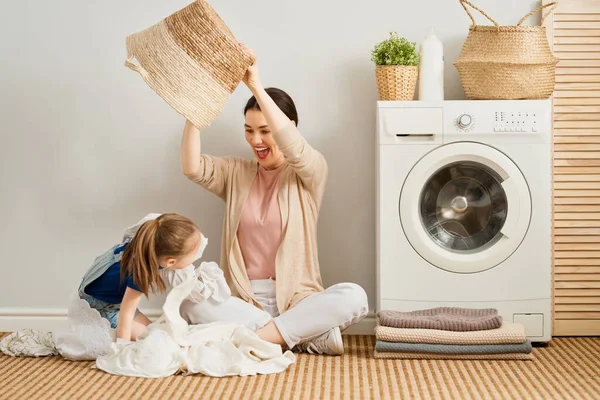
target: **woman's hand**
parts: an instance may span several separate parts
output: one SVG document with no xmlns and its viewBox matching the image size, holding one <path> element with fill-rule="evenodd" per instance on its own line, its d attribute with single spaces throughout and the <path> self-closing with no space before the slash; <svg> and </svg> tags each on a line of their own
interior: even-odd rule
<svg viewBox="0 0 600 400">
<path fill-rule="evenodd" d="M 259 72 L 257 64 L 257 60 L 255 52 L 243 44 L 241 46 L 246 53 L 250 55 L 254 58 L 254 62 L 247 70 L 243 79 L 243 81 L 247 86 L 254 95 L 258 90 L 262 88 L 262 84 L 260 80 Z"/>
</svg>

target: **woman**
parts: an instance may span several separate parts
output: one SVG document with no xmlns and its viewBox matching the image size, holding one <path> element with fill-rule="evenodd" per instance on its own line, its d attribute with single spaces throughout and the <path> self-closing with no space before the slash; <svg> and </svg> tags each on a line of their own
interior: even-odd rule
<svg viewBox="0 0 600 400">
<path fill-rule="evenodd" d="M 246 71 L 244 82 L 253 94 L 245 108 L 245 137 L 256 157 L 252 160 L 236 157 L 216 157 L 200 153 L 200 132 L 188 120 L 185 124 L 182 143 L 182 172 L 190 179 L 221 198 L 226 204 L 222 238 L 221 266 L 233 295 L 226 303 L 207 302 L 182 304 L 182 315 L 192 323 L 207 323 L 219 320 L 243 324 L 255 331 L 263 339 L 297 351 L 320 354 L 338 355 L 343 353 L 341 330 L 362 319 L 368 312 L 367 296 L 360 286 L 350 283 L 337 284 L 324 290 L 321 279 L 317 251 L 317 222 L 328 173 L 327 163 L 322 155 L 308 144 L 297 129 L 298 118 L 294 102 L 286 93 L 278 89 L 263 89 L 256 63 Z"/>
</svg>

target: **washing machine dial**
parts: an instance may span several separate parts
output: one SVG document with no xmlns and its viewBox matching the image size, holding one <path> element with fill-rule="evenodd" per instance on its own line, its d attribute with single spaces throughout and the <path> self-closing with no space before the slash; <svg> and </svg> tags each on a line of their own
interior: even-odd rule
<svg viewBox="0 0 600 400">
<path fill-rule="evenodd" d="M 464 130 L 470 128 L 473 121 L 473 117 L 467 113 L 463 113 L 465 114 L 460 115 L 457 120 L 457 124 L 459 128 Z"/>
</svg>

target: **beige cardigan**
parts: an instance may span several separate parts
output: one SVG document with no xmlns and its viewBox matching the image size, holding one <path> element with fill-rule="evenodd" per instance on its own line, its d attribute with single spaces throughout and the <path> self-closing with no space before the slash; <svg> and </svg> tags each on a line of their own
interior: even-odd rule
<svg viewBox="0 0 600 400">
<path fill-rule="evenodd" d="M 322 154 L 310 146 L 292 122 L 273 136 L 285 159 L 286 163 L 280 174 L 278 196 L 282 222 L 282 241 L 276 257 L 276 289 L 278 310 L 281 314 L 295 305 L 306 296 L 323 290 L 319 266 L 317 246 L 317 221 L 328 174 L 328 166 Z M 237 231 L 242 211 L 252 183 L 258 171 L 258 161 L 236 157 L 216 157 L 208 155 L 201 155 L 201 166 L 197 172 L 187 177 L 221 198 L 227 204 L 223 223 L 221 257 L 221 267 L 233 294 L 261 308 L 254 296 L 247 273 L 237 237 Z"/>
</svg>

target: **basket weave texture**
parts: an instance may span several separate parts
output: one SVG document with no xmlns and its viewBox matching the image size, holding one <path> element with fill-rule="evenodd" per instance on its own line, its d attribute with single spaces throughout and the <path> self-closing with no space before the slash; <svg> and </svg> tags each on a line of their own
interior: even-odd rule
<svg viewBox="0 0 600 400">
<path fill-rule="evenodd" d="M 466 0 L 459 0 L 461 4 L 473 22 L 469 29 L 469 33 L 458 59 L 454 64 L 458 71 L 465 94 L 470 99 L 497 100 L 546 99 L 552 95 L 555 85 L 555 69 L 559 59 L 553 56 L 548 43 L 545 26 L 520 26 L 528 17 L 547 7 L 552 7 L 541 19 L 542 25 L 544 20 L 556 6 L 556 1 L 537 8 L 522 18 L 516 26 L 501 26 L 484 12 Z M 493 26 L 476 25 L 473 17 L 469 11 L 467 5 L 479 11 L 495 25 Z"/>
<path fill-rule="evenodd" d="M 124 65 L 139 73 L 147 84 L 174 109 L 200 129 L 209 126 L 221 112 L 229 98 L 243 78 L 248 67 L 254 62 L 253 57 L 245 52 L 232 33 L 212 7 L 205 0 L 197 0 L 154 25 L 142 31 L 129 35 L 126 39 L 127 59 Z"/>
<path fill-rule="evenodd" d="M 376 78 L 380 100 L 413 100 L 414 98 L 418 75 L 418 66 L 390 65 L 376 65 Z"/>
</svg>

